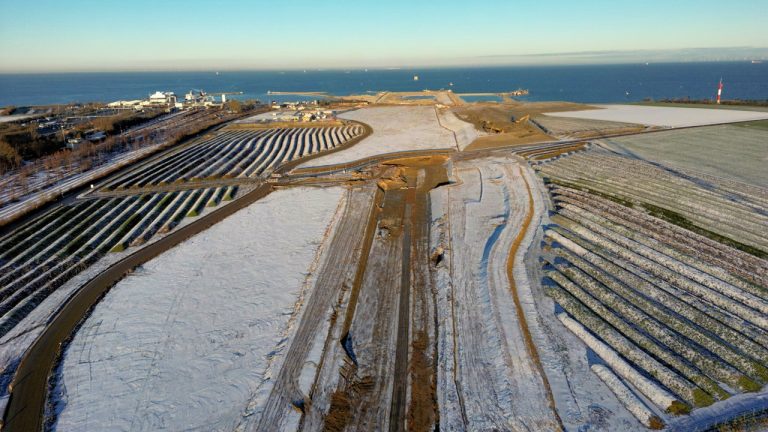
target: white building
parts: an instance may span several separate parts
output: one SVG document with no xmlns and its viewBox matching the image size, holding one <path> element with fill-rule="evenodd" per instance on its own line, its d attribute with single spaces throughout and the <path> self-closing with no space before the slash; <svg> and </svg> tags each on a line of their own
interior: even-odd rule
<svg viewBox="0 0 768 432">
<path fill-rule="evenodd" d="M 149 105 L 160 105 L 175 106 L 177 100 L 176 95 L 172 92 L 163 92 L 157 91 L 149 96 Z"/>
<path fill-rule="evenodd" d="M 127 108 L 140 106 L 142 102 L 142 100 L 122 100 L 113 102 L 107 104 L 108 107 L 113 108 Z"/>
</svg>

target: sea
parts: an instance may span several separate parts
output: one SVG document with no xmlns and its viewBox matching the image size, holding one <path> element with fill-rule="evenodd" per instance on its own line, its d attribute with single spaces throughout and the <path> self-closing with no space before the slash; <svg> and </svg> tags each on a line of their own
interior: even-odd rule
<svg viewBox="0 0 768 432">
<path fill-rule="evenodd" d="M 209 93 L 224 92 L 243 92 L 236 99 L 257 99 L 263 102 L 316 99 L 312 96 L 274 95 L 269 92 L 325 92 L 335 95 L 374 93 L 381 91 L 410 91 L 450 89 L 456 93 L 494 93 L 526 88 L 531 93 L 520 100 L 537 101 L 559 100 L 586 103 L 620 103 L 677 98 L 714 99 L 720 79 L 724 84 L 723 98 L 768 100 L 768 63 L 739 62 L 665 63 L 605 65 L 472 67 L 324 70 L 248 71 L 130 72 L 27 74 L 0 74 L 0 106 L 23 106 L 141 99 L 156 91 L 172 91 L 181 97 L 191 90 L 203 90 Z"/>
</svg>

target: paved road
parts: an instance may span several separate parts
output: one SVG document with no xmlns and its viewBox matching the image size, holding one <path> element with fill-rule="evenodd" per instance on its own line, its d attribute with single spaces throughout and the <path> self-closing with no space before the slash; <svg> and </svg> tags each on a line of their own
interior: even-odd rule
<svg viewBox="0 0 768 432">
<path fill-rule="evenodd" d="M 248 185 L 259 185 L 265 183 L 263 179 L 244 177 L 242 178 L 225 178 L 184 182 L 161 185 L 152 185 L 145 187 L 141 187 L 111 190 L 99 190 L 82 195 L 80 199 L 94 199 L 130 196 L 141 194 L 165 192 L 172 192 L 198 189 Z"/>
</svg>

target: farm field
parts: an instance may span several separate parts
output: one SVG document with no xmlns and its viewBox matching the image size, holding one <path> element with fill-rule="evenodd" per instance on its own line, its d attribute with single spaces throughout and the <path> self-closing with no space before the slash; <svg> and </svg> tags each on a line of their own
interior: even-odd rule
<svg viewBox="0 0 768 432">
<path fill-rule="evenodd" d="M 595 149 L 535 164 L 541 175 L 548 178 L 556 212 L 546 229 L 543 253 L 544 288 L 557 304 L 556 318 L 596 355 L 590 361 L 591 370 L 615 393 L 618 400 L 646 427 L 654 429 L 665 427 L 706 428 L 722 419 L 750 413 L 762 406 L 768 380 L 768 285 L 765 237 L 759 227 L 765 227 L 766 202 L 764 189 L 710 176 L 699 177 L 671 172 L 651 163 Z"/>
<path fill-rule="evenodd" d="M 36 175 L 24 181 L 24 187 L 21 186 L 18 173 L 12 172 L 0 179 L 0 226 L 18 218 L 47 202 L 53 200 L 70 191 L 78 188 L 119 169 L 127 166 L 169 145 L 185 131 L 205 128 L 220 122 L 224 119 L 220 115 L 203 111 L 194 111 L 167 115 L 138 126 L 120 134 L 117 139 L 123 142 L 123 146 L 115 146 L 115 150 L 109 153 L 99 155 L 87 169 L 76 161 L 57 168 L 40 169 Z"/>
<path fill-rule="evenodd" d="M 341 113 L 338 117 L 343 119 L 359 121 L 370 125 L 374 130 L 373 134 L 352 148 L 338 153 L 316 158 L 302 165 L 302 167 L 311 167 L 343 163 L 386 153 L 414 150 L 443 149 L 456 148 L 457 143 L 451 130 L 443 128 L 438 121 L 435 106 L 387 106 L 361 109 Z"/>
<path fill-rule="evenodd" d="M 0 394 L 7 398 L 8 386 L 23 353 L 44 327 L 45 322 L 67 299 L 82 284 L 95 275 L 90 269 L 102 269 L 162 237 L 194 219 L 253 190 L 257 184 L 245 176 L 191 185 L 182 184 L 162 186 L 147 180 L 155 174 L 155 168 L 175 159 L 180 154 L 197 149 L 212 150 L 218 144 L 229 146 L 227 152 L 245 153 L 246 149 L 255 154 L 249 159 L 269 161 L 269 169 L 273 170 L 286 161 L 312 153 L 331 149 L 357 131 L 363 131 L 359 125 L 336 130 L 304 129 L 300 132 L 307 135 L 305 142 L 293 137 L 285 140 L 285 144 L 263 145 L 256 149 L 226 141 L 235 134 L 225 133 L 211 139 L 195 141 L 190 145 L 161 154 L 125 173 L 108 178 L 103 184 L 130 184 L 130 188 L 95 189 L 85 196 L 73 198 L 24 222 L 0 238 L 0 357 L 2 361 Z M 289 129 L 270 130 L 238 132 L 239 142 L 254 141 L 264 134 L 289 135 L 297 131 Z M 221 155 L 211 162 L 210 172 L 237 165 L 232 161 L 246 162 L 246 158 L 228 160 Z"/>
<path fill-rule="evenodd" d="M 256 231 L 257 239 L 241 234 L 250 230 L 244 226 L 226 232 L 244 239 L 235 241 L 220 232 L 230 219 L 146 265 L 115 288 L 109 296 L 130 296 L 122 301 L 106 299 L 84 325 L 65 356 L 56 397 L 61 410 L 57 430 L 78 429 L 106 418 L 121 422 L 130 416 L 134 428 L 151 429 L 158 424 L 172 425 L 175 418 L 196 419 L 206 427 L 241 427 L 248 430 L 321 430 L 325 429 L 358 430 L 380 425 L 408 424 L 410 430 L 433 430 L 438 411 L 429 382 L 434 376 L 434 304 L 432 300 L 427 192 L 446 179 L 444 171 L 445 156 L 402 159 L 387 162 L 379 184 L 326 189 L 279 189 L 261 203 L 270 209 L 272 200 L 287 195 L 293 200 L 280 204 L 280 212 L 248 215 L 247 223 L 260 225 L 262 220 L 283 220 L 288 224 L 304 224 L 320 203 L 333 213 L 333 226 L 323 230 L 321 239 L 311 241 L 304 236 L 309 228 L 278 225 Z M 184 307 L 196 308 L 215 288 L 229 292 L 199 314 L 211 317 L 220 301 L 228 301 L 232 308 L 245 306 L 235 301 L 245 288 L 280 292 L 293 299 L 291 314 L 278 313 L 288 330 L 275 334 L 279 326 L 253 328 L 253 336 L 273 343 L 259 343 L 261 351 L 242 349 L 245 359 L 223 360 L 232 350 L 219 350 L 222 341 L 209 348 L 191 347 L 209 340 L 186 330 L 213 318 L 197 318 Z M 200 366 L 213 354 L 239 384 L 224 387 L 208 399 L 213 377 L 188 381 L 180 393 L 164 391 L 173 386 L 160 384 Z M 238 271 L 228 270 L 242 251 L 267 255 L 252 260 L 275 270 L 266 271 L 260 266 L 242 266 L 248 285 L 237 283 Z M 151 390 L 131 391 L 138 382 L 118 371 L 144 370 L 154 364 Z M 224 315 L 263 322 L 275 306 L 267 300 L 252 313 L 228 313 Z M 153 341 L 155 337 L 174 342 L 166 348 L 184 351 L 173 355 L 168 350 L 148 360 L 144 346 L 166 346 Z M 212 267 L 179 264 L 179 273 L 173 277 L 175 265 L 162 261 L 187 249 L 191 256 L 173 258 L 175 262 L 211 262 Z M 301 275 L 301 284 L 274 283 L 273 272 Z M 169 310 L 156 305 L 167 305 L 179 322 L 166 331 L 137 329 L 163 327 Z M 299 252 L 316 251 L 311 260 L 299 260 L 290 272 L 282 263 L 299 257 Z M 191 270 L 203 280 L 178 285 L 177 279 Z M 115 357 L 115 349 L 126 349 L 124 340 L 136 340 L 140 347 Z M 280 240 L 287 231 L 302 242 L 294 248 Z M 100 395 L 119 394 L 110 404 L 89 403 Z M 198 414 L 180 413 L 174 407 L 186 407 L 191 396 Z M 86 352 L 97 356 L 89 361 L 106 371 L 100 375 L 82 359 Z M 137 402 L 142 413 L 153 412 L 151 416 L 131 417 Z M 148 366 L 122 366 L 133 359 Z M 262 304 L 259 294 L 245 305 Z M 104 333 L 100 331 L 108 320 L 113 331 Z M 130 313 L 137 303 L 145 313 Z M 101 339 L 112 345 L 95 348 Z M 105 411 L 98 413 L 88 406 L 101 406 Z M 252 369 L 252 362 L 269 366 Z M 204 358 L 196 361 L 193 353 L 202 353 Z M 300 295 L 286 289 L 296 285 Z M 231 264 L 222 264 L 219 258 L 232 260 Z M 221 266 L 227 275 L 221 278 L 218 272 Z M 232 328 L 251 328 L 241 323 Z M 138 402 L 136 395 L 149 395 Z M 291 211 L 300 206 L 304 212 Z M 146 298 L 134 301 L 131 296 Z"/>
<path fill-rule="evenodd" d="M 8 379 L 15 371 L 19 358 L 42 329 L 43 325 L 77 287 L 94 275 L 90 268 L 102 269 L 118 258 L 186 223 L 188 217 L 199 216 L 236 197 L 240 190 L 237 186 L 174 192 L 145 194 L 107 199 L 83 200 L 55 208 L 21 226 L 17 231 L 0 239 L 0 274 L 2 289 L 2 315 L 0 319 L 0 360 L 3 379 L 0 394 L 7 394 Z"/>
<path fill-rule="evenodd" d="M 700 174 L 722 177 L 763 187 L 768 187 L 768 170 L 765 169 L 768 157 L 768 130 L 752 127 L 729 125 L 674 131 L 667 131 L 662 133 L 609 139 L 603 141 L 607 147 L 617 152 L 661 163 L 685 171 L 691 171 L 693 175 Z"/>
<path fill-rule="evenodd" d="M 0 293 L 0 338 L 9 331 L 44 299 L 75 274 L 94 263 L 109 252 L 119 252 L 130 246 L 139 245 L 150 240 L 156 234 L 170 231 L 187 216 L 201 213 L 205 208 L 218 205 L 224 198 L 232 199 L 237 188 L 216 188 L 170 193 L 150 194 L 110 199 L 82 200 L 71 205 L 56 208 L 27 223 L 12 234 L 0 239 L 1 254 L 0 283 L 3 287 Z"/>
<path fill-rule="evenodd" d="M 168 156 L 130 171 L 103 185 L 103 189 L 109 190 L 187 182 L 223 178 L 240 178 L 265 177 L 281 163 L 334 148 L 363 133 L 363 128 L 357 125 L 334 127 L 304 127 L 225 131 L 201 144 L 184 148 Z"/>
<path fill-rule="evenodd" d="M 314 279 L 313 273 L 328 236 L 332 235 L 349 201 L 343 187 L 319 189 L 293 189 L 277 191 L 146 264 L 115 286 L 99 305 L 64 353 L 59 384 L 55 392 L 57 419 L 54 429 L 59 431 L 116 428 L 135 430 L 182 429 L 232 430 L 250 412 L 259 411 L 293 335 Z M 106 396 L 111 400 L 108 404 L 98 402 Z M 244 261 L 259 265 L 243 265 Z"/>
<path fill-rule="evenodd" d="M 644 126 L 629 123 L 561 117 L 557 117 L 545 115 L 540 115 L 533 118 L 532 121 L 550 135 L 565 138 L 584 138 L 597 137 L 604 135 L 620 133 L 624 133 L 644 130 Z"/>
<path fill-rule="evenodd" d="M 0 407 L 7 404 L 11 428 L 44 418 L 51 430 L 213 430 L 390 431 L 479 430 L 594 431 L 703 430 L 741 416 L 760 418 L 768 392 L 768 199 L 759 164 L 763 130 L 748 124 L 665 130 L 615 121 L 543 116 L 546 110 L 584 110 L 587 106 L 564 103 L 506 103 L 453 107 L 420 104 L 365 107 L 342 113 L 343 121 L 323 124 L 231 125 L 144 161 L 9 229 L 0 240 Z M 484 109 L 499 126 L 543 129 L 561 138 L 507 148 L 474 146 L 482 137 L 506 135 L 461 119 L 458 108 L 482 125 Z M 642 134 L 611 139 L 587 137 L 628 131 Z M 39 409 L 46 406 L 45 416 L 17 422 Z"/>
<path fill-rule="evenodd" d="M 764 234 L 768 219 L 766 212 L 766 190 L 760 187 L 716 177 L 701 177 L 676 173 L 656 164 L 604 151 L 594 149 L 539 165 L 537 169 L 558 184 L 597 191 L 619 201 L 625 201 L 660 217 L 711 238 L 728 244 L 762 258 L 768 257 L 768 239 Z"/>
<path fill-rule="evenodd" d="M 548 116 L 597 120 L 630 123 L 653 126 L 670 127 L 698 126 L 725 123 L 730 123 L 768 119 L 768 113 L 757 111 L 746 111 L 726 109 L 704 109 L 631 105 L 594 105 L 601 109 L 551 113 L 547 113 Z"/>
</svg>

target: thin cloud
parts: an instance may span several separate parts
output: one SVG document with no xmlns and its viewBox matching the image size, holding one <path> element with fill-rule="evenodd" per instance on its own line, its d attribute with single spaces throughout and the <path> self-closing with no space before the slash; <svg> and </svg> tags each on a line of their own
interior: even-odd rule
<svg viewBox="0 0 768 432">
<path fill-rule="evenodd" d="M 687 61 L 723 60 L 764 59 L 768 58 L 768 48 L 743 46 L 744 47 L 696 48 L 670 49 L 660 50 L 620 50 L 538 53 L 514 54 L 499 54 L 478 56 L 474 58 L 487 60 L 518 62 L 533 62 L 540 60 L 547 62 L 554 60 L 559 62 L 565 61 L 600 61 L 604 62 L 619 61 Z"/>
</svg>

